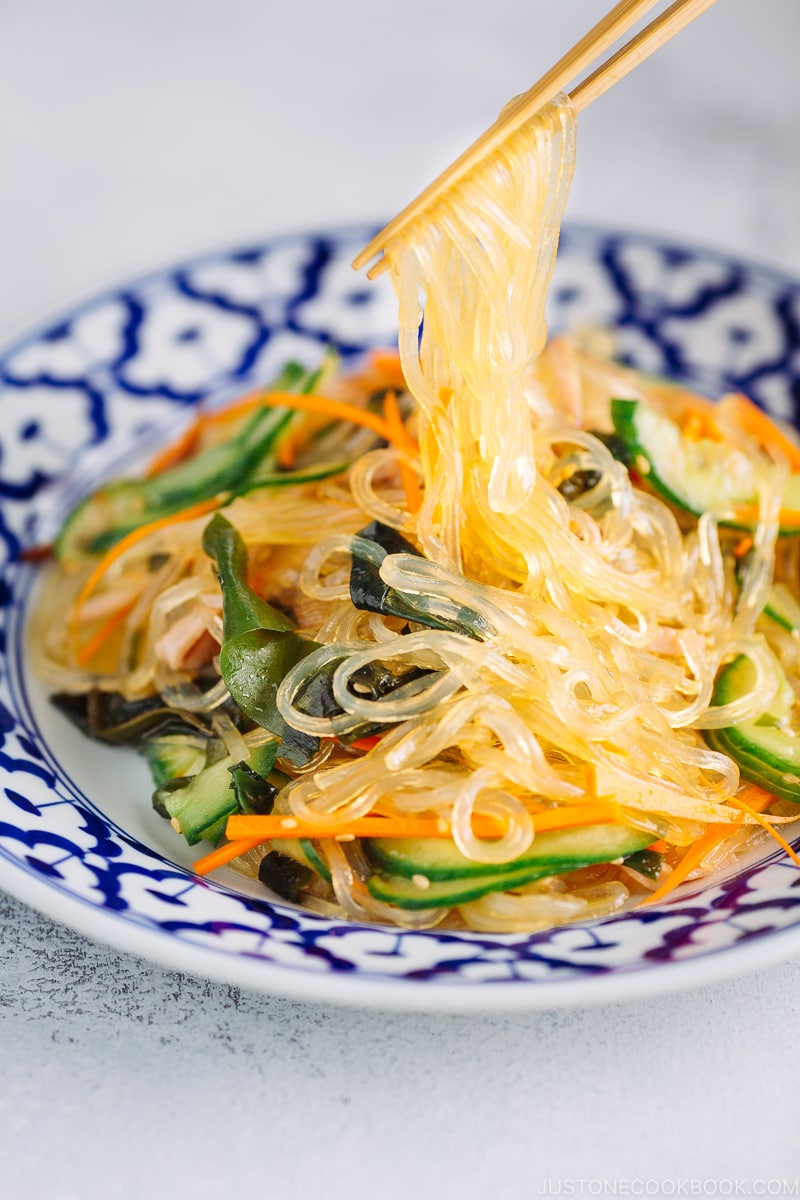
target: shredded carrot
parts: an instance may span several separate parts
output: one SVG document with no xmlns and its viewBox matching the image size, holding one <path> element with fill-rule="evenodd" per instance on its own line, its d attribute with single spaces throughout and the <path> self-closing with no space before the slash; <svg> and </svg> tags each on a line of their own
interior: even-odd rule
<svg viewBox="0 0 800 1200">
<path fill-rule="evenodd" d="M 385 378 L 387 385 L 393 386 L 405 391 L 407 385 L 403 375 L 398 351 L 386 348 L 371 350 L 367 360 L 369 368 Z"/>
<path fill-rule="evenodd" d="M 765 448 L 775 450 L 786 458 L 793 472 L 800 472 L 800 447 L 785 434 L 762 410 L 743 394 L 735 393 L 723 398 L 723 402 L 728 401 L 732 404 L 738 421 L 742 429 L 756 440 Z"/>
<path fill-rule="evenodd" d="M 710 824 L 699 839 L 693 843 L 665 881 L 641 903 L 648 904 L 661 900 L 683 882 L 687 877 L 717 845 L 739 829 L 740 825 L 734 822 L 730 824 L 724 823 Z M 777 798 L 754 783 L 747 782 L 740 789 L 737 797 L 729 802 L 748 812 L 758 820 L 760 812 Z M 766 822 L 763 823 L 796 859 L 794 853 Z M 747 797 L 746 801 L 741 800 L 743 796 Z"/>
<path fill-rule="evenodd" d="M 263 844 L 264 840 L 261 836 L 244 838 L 229 842 L 197 860 L 192 868 L 197 875 L 204 875 L 228 863 L 234 859 L 243 855 Z"/>
<path fill-rule="evenodd" d="M 340 827 L 322 830 L 316 825 L 288 816 L 273 815 L 269 816 L 235 815 L 228 818 L 226 834 L 232 841 L 196 861 L 193 868 L 196 873 L 204 875 L 265 842 L 275 839 L 329 838 L 350 840 L 359 837 L 425 837 L 444 838 L 452 836 L 449 823 L 441 818 L 420 818 L 366 817 L 343 822 Z M 534 830 L 538 832 L 593 824 L 614 823 L 620 820 L 620 807 L 614 802 L 597 801 L 579 805 L 542 811 L 532 816 Z M 473 817 L 472 828 L 476 836 L 490 838 L 498 835 L 502 823 L 495 818 L 479 816 Z"/>
<path fill-rule="evenodd" d="M 327 828 L 286 815 L 232 815 L 227 822 L 226 835 L 233 839 L 261 835 L 262 840 L 329 837 L 338 838 L 447 838 L 451 836 L 450 823 L 443 818 L 429 817 L 397 817 L 369 816 L 345 821 Z M 613 823 L 620 820 L 620 808 L 615 802 L 595 801 L 584 804 L 546 810 L 532 815 L 533 828 L 537 832 L 594 824 Z M 477 815 L 473 818 L 472 827 L 476 836 L 490 838 L 502 832 L 503 822 L 493 817 Z"/>
<path fill-rule="evenodd" d="M 302 435 L 299 431 L 289 430 L 280 441 L 277 451 L 277 460 L 278 464 L 281 468 L 288 469 L 294 466 L 298 451 L 304 439 Z"/>
<path fill-rule="evenodd" d="M 731 512 L 736 520 L 749 524 L 755 524 L 760 519 L 761 513 L 758 506 L 749 504 L 737 504 L 731 506 Z M 790 528 L 800 530 L 800 509 L 781 508 L 778 515 L 779 525 L 784 529 Z"/>
<path fill-rule="evenodd" d="M 174 441 L 161 450 L 150 462 L 145 472 L 145 478 L 152 478 L 184 460 L 194 451 L 206 419 L 202 414 Z"/>
<path fill-rule="evenodd" d="M 644 899 L 640 904 L 647 905 L 661 900 L 682 883 L 716 845 L 731 833 L 736 826 L 715 823 L 709 825 L 699 839 L 692 844 L 664 883 Z"/>
<path fill-rule="evenodd" d="M 681 424 L 681 432 L 683 436 L 692 441 L 709 440 L 719 441 L 721 437 L 718 427 L 705 410 L 690 406 Z"/>
<path fill-rule="evenodd" d="M 260 406 L 290 408 L 295 410 L 322 414 L 332 419 L 347 421 L 369 428 L 379 436 L 396 445 L 395 432 L 386 420 L 373 413 L 346 402 L 333 400 L 322 396 L 275 391 L 260 390 L 247 394 L 223 408 L 215 411 L 201 413 L 176 441 L 166 447 L 152 460 L 146 473 L 149 478 L 183 460 L 195 447 L 202 433 L 207 429 L 239 419 Z M 407 449 L 413 444 L 403 428 L 403 444 Z"/>
<path fill-rule="evenodd" d="M 753 816 L 756 820 L 784 850 L 795 863 L 800 867 L 800 858 L 790 845 L 760 812 L 737 796 L 728 802 Z"/>
<path fill-rule="evenodd" d="M 658 839 L 646 847 L 647 850 L 662 853 L 668 850 L 669 844 L 663 839 Z"/>
<path fill-rule="evenodd" d="M 130 601 L 110 616 L 106 622 L 77 650 L 75 657 L 78 665 L 85 666 L 97 653 L 134 608 L 135 601 Z"/>
<path fill-rule="evenodd" d="M 745 802 L 756 812 L 761 812 L 775 802 L 776 796 L 753 782 L 747 781 L 740 787 L 736 798 Z"/>
<path fill-rule="evenodd" d="M 85 601 L 93 594 L 99 583 L 113 564 L 136 544 L 151 534 L 172 524 L 190 520 L 212 511 L 220 506 L 221 500 L 215 497 L 203 501 L 165 517 L 152 521 L 133 530 L 112 546 L 96 565 L 85 582 L 74 605 L 69 622 L 73 644 L 77 645 L 77 627 L 80 617 L 80 610 Z M 76 655 L 81 651 L 76 648 Z"/>
<path fill-rule="evenodd" d="M 752 536 L 744 535 L 736 544 L 733 551 L 734 558 L 739 559 L 743 558 L 752 548 L 754 544 Z"/>
<path fill-rule="evenodd" d="M 387 391 L 383 403 L 384 416 L 387 424 L 392 430 L 394 445 L 416 454 L 417 448 L 404 426 L 394 391 Z M 414 469 L 400 453 L 399 468 L 405 494 L 408 511 L 413 514 L 419 510 L 422 498 L 418 477 Z"/>
</svg>

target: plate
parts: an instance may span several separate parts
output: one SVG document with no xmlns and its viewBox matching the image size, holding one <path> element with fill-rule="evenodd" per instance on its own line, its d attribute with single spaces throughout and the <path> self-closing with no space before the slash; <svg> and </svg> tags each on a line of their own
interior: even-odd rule
<svg viewBox="0 0 800 1200">
<path fill-rule="evenodd" d="M 85 303 L 10 348 L 0 359 L 0 546 L 5 563 L 0 598 L 0 886 L 50 916 L 89 935 L 174 968 L 284 996 L 422 1010 L 479 1011 L 543 1008 L 615 1000 L 709 982 L 800 952 L 800 873 L 776 850 L 701 889 L 688 884 L 669 904 L 531 935 L 416 932 L 318 918 L 258 894 L 231 874 L 215 882 L 192 876 L 190 853 L 150 809 L 145 767 L 124 753 L 89 744 L 52 710 L 27 665 L 24 634 L 37 572 L 17 559 L 21 547 L 49 535 L 66 509 L 120 461 L 152 448 L 201 400 L 218 401 L 269 379 L 289 356 L 312 364 L 331 341 L 348 357 L 394 339 L 395 305 L 388 284 L 368 285 L 348 264 L 374 230 L 362 227 L 277 238 L 165 270 Z M 800 396 L 800 284 L 779 274 L 714 253 L 638 234 L 572 226 L 565 230 L 550 299 L 551 329 L 597 324 L 615 327 L 623 356 L 640 368 L 672 376 L 710 394 L 743 390 L 781 417 L 794 419 Z"/>
</svg>

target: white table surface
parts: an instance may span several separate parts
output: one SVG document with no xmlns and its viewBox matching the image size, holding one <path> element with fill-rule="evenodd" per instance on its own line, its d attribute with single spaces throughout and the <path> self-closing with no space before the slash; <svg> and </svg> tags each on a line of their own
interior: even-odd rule
<svg viewBox="0 0 800 1200">
<path fill-rule="evenodd" d="M 307 1006 L 181 976 L 96 945 L 0 894 L 0 1194 L 5 1198 L 186 1196 L 332 1197 L 376 1193 L 382 1197 L 688 1194 L 800 1194 L 800 1103 L 798 1083 L 800 959 L 701 991 L 630 1004 L 515 1017 L 429 1017 Z M 479 131 L 510 96 L 528 86 L 606 7 L 606 0 L 400 0 L 284 1 L 224 0 L 0 0 L 0 343 L 103 287 L 188 255 L 281 230 L 389 216 Z M 570 217 L 681 235 L 800 272 L 800 6 L 796 0 L 723 0 L 687 33 L 583 117 Z"/>
</svg>

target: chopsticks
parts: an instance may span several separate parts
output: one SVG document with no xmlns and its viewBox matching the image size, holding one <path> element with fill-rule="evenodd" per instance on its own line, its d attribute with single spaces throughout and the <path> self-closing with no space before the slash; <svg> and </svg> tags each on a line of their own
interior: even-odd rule
<svg viewBox="0 0 800 1200">
<path fill-rule="evenodd" d="M 387 241 L 405 228 L 487 156 L 547 102 L 604 53 L 656 4 L 659 0 L 622 0 L 580 40 L 530 89 L 510 102 L 495 122 L 407 206 L 383 228 L 353 260 L 353 268 L 359 269 L 382 252 Z M 577 111 L 582 111 L 713 4 L 717 0 L 676 0 L 670 6 L 571 91 L 570 97 Z M 369 278 L 377 277 L 389 264 L 382 255 L 367 273 Z"/>
</svg>

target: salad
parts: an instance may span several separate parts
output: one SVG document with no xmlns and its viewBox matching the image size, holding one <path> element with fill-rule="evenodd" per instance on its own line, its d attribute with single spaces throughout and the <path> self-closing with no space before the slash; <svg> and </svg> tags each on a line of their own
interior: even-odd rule
<svg viewBox="0 0 800 1200">
<path fill-rule="evenodd" d="M 136 477 L 111 482 L 83 500 L 62 524 L 31 628 L 31 648 L 56 705 L 91 737 L 137 749 L 152 767 L 154 807 L 189 844 L 209 843 L 195 870 L 206 873 L 226 865 L 259 878 L 272 893 L 321 913 L 423 928 L 444 923 L 481 930 L 535 930 L 663 898 L 680 883 L 732 865 L 767 835 L 796 857 L 780 831 L 800 804 L 800 656 L 800 448 L 742 395 L 711 400 L 620 365 L 600 334 L 546 337 L 544 305 L 574 158 L 574 112 L 561 97 L 386 251 L 399 301 L 399 350 L 370 351 L 356 369 L 344 373 L 334 351 L 313 367 L 289 362 L 279 378 L 226 406 L 205 410 Z"/>
</svg>

